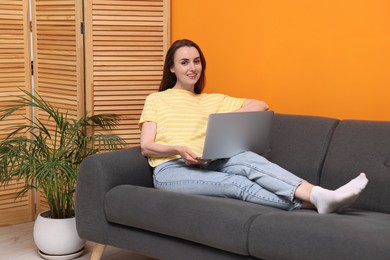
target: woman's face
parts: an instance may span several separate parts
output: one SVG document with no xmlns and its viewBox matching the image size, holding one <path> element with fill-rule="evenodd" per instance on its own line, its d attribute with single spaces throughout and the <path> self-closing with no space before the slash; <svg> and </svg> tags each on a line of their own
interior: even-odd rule
<svg viewBox="0 0 390 260">
<path fill-rule="evenodd" d="M 174 65 L 169 70 L 176 75 L 177 80 L 175 88 L 179 88 L 194 91 L 194 86 L 199 79 L 201 75 L 202 71 L 202 66 L 199 51 L 194 47 L 185 46 L 176 50 L 174 57 Z"/>
</svg>

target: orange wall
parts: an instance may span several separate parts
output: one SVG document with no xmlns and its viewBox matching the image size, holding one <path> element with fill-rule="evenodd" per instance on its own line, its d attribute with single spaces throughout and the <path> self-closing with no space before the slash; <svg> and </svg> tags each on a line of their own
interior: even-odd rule
<svg viewBox="0 0 390 260">
<path fill-rule="evenodd" d="M 172 13 L 172 41 L 183 38 L 192 39 L 200 45 L 207 59 L 207 81 L 206 92 L 220 92 L 235 96 L 261 99 L 267 101 L 273 110 L 280 113 L 318 115 L 342 118 L 390 120 L 390 0 L 325 0 L 321 1 L 305 0 L 292 1 L 238 0 L 171 0 Z"/>
</svg>

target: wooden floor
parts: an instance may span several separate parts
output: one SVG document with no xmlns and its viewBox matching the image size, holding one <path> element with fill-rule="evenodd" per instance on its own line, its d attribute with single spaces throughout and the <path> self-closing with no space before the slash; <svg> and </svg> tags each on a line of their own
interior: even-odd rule
<svg viewBox="0 0 390 260">
<path fill-rule="evenodd" d="M 0 227 L 0 259 L 5 260 L 37 260 L 42 259 L 39 255 L 33 240 L 33 222 L 5 227 Z M 102 260 L 153 260 L 147 257 L 138 255 L 122 249 L 111 247 L 107 247 L 103 255 Z M 90 258 L 91 253 L 94 243 L 90 242 L 87 242 L 83 254 L 75 260 L 86 260 Z"/>
</svg>

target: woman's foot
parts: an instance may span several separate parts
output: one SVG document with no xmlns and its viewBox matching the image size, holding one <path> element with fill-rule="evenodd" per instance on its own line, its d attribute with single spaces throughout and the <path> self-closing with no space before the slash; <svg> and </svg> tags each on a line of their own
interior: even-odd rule
<svg viewBox="0 0 390 260">
<path fill-rule="evenodd" d="M 314 187 L 310 195 L 310 201 L 317 209 L 318 213 L 322 214 L 331 213 L 346 207 L 350 205 L 358 198 L 359 194 L 363 191 L 367 184 L 368 180 L 363 172 L 361 174 L 346 184 L 339 188 L 335 190 L 330 190 L 317 186 Z"/>
</svg>

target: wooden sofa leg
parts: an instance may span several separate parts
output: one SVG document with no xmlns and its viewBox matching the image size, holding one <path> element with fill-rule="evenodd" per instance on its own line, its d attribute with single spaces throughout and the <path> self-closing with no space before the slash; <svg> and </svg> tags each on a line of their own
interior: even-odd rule
<svg viewBox="0 0 390 260">
<path fill-rule="evenodd" d="M 103 254 L 106 247 L 106 245 L 97 243 L 97 245 L 96 243 L 93 249 L 93 251 L 91 255 L 90 260 L 100 260 Z"/>
</svg>

